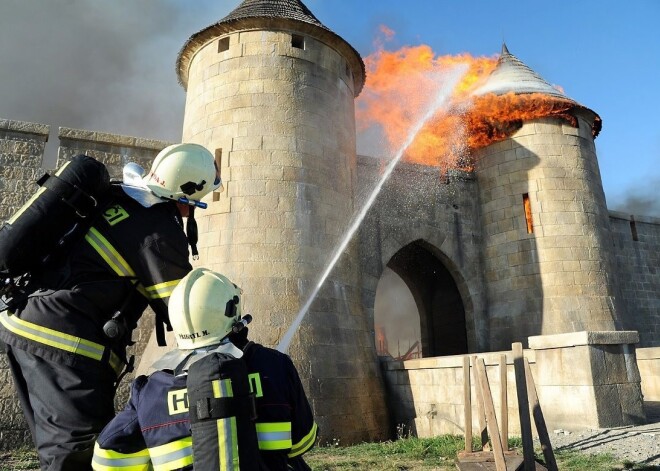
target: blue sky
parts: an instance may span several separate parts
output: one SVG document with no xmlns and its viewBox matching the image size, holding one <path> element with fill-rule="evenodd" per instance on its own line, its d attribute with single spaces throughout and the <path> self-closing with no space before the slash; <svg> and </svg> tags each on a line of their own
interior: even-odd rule
<svg viewBox="0 0 660 471">
<path fill-rule="evenodd" d="M 304 2 L 321 22 L 352 44 L 365 57 L 373 52 L 380 25 L 386 25 L 397 33 L 386 49 L 427 44 L 439 55 L 464 53 L 491 56 L 498 53 L 504 40 L 511 52 L 551 83 L 560 85 L 568 96 L 599 113 L 604 127 L 596 142 L 602 177 L 609 208 L 660 218 L 660 126 L 656 117 L 660 106 L 660 1 L 654 0 L 571 0 L 555 0 L 551 2 L 514 1 L 368 0 L 308 0 Z M 3 0 L 0 6 L 0 119 L 13 119 L 46 123 L 53 127 L 49 146 L 56 145 L 58 125 L 176 141 L 180 139 L 185 95 L 174 74 L 175 57 L 188 36 L 219 20 L 239 4 L 238 0 L 179 0 L 99 2 L 95 0 Z"/>
</svg>

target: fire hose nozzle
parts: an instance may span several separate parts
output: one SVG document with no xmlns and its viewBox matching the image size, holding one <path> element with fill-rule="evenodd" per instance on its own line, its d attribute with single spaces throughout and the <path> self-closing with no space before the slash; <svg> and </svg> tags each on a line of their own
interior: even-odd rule
<svg viewBox="0 0 660 471">
<path fill-rule="evenodd" d="M 234 333 L 238 333 L 244 328 L 251 322 L 253 318 L 250 314 L 247 314 L 244 316 L 232 326 L 232 330 Z"/>
</svg>

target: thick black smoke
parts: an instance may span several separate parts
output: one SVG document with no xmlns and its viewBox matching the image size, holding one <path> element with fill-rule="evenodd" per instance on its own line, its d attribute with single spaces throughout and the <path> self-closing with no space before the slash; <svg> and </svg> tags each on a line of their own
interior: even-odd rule
<svg viewBox="0 0 660 471">
<path fill-rule="evenodd" d="M 224 1 L 151 0 L 147 1 L 120 0 L 109 2 L 93 0 L 3 0 L 0 4 L 0 118 L 51 124 L 51 134 L 47 154 L 54 153 L 57 146 L 57 128 L 61 126 L 175 141 L 180 140 L 185 98 L 184 90 L 178 85 L 174 66 L 179 50 L 190 35 L 222 18 L 238 4 L 238 0 Z M 54 155 L 47 155 L 46 161 L 54 161 Z"/>
</svg>

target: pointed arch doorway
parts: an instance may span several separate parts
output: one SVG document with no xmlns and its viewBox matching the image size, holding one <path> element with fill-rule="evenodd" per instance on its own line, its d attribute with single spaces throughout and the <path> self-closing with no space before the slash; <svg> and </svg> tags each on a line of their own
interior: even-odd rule
<svg viewBox="0 0 660 471">
<path fill-rule="evenodd" d="M 407 245 L 401 249 L 390 259 L 378 285 L 375 302 L 374 319 L 377 350 L 379 354 L 404 359 L 449 355 L 468 354 L 466 320 L 464 304 L 456 282 L 448 269 L 440 258 L 434 254 L 440 252 L 421 239 Z M 415 349 L 415 341 L 419 341 L 419 348 Z"/>
</svg>

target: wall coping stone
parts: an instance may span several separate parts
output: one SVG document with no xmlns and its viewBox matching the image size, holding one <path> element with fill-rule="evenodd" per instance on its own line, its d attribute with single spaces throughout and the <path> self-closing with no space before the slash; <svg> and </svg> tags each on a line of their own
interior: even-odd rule
<svg viewBox="0 0 660 471">
<path fill-rule="evenodd" d="M 36 123 L 14 120 L 0 119 L 0 129 L 16 132 L 46 136 L 47 141 L 50 130 L 50 126 L 45 124 Z"/>
<path fill-rule="evenodd" d="M 148 139 L 116 134 L 70 128 L 60 126 L 58 136 L 62 140 L 68 140 L 94 142 L 115 145 L 139 148 L 151 149 L 159 151 L 173 143 L 171 142 L 152 139 Z"/>
<path fill-rule="evenodd" d="M 405 370 L 432 369 L 441 368 L 463 368 L 463 359 L 466 355 L 471 357 L 476 356 L 483 359 L 486 366 L 492 366 L 499 365 L 499 360 L 501 355 L 506 355 L 506 364 L 513 364 L 513 355 L 512 351 L 500 351 L 498 352 L 470 353 L 463 355 L 457 355 L 433 357 L 409 360 L 404 361 L 400 360 L 380 359 L 382 368 L 384 371 Z M 535 352 L 532 350 L 524 350 L 524 355 L 530 363 L 535 363 Z"/>
<path fill-rule="evenodd" d="M 643 348 L 636 348 L 636 355 L 638 360 L 649 360 L 660 359 L 660 347 L 647 347 Z"/>
<path fill-rule="evenodd" d="M 614 344 L 634 344 L 639 342 L 639 333 L 636 331 L 582 331 L 560 334 L 535 336 L 529 337 L 529 345 L 530 349 L 536 350 L 587 345 Z"/>
<path fill-rule="evenodd" d="M 610 218 L 615 219 L 620 219 L 630 221 L 634 218 L 635 222 L 642 223 L 646 223 L 651 224 L 660 225 L 660 218 L 651 216 L 633 215 L 625 212 L 610 210 L 608 210 L 608 214 Z"/>
</svg>

